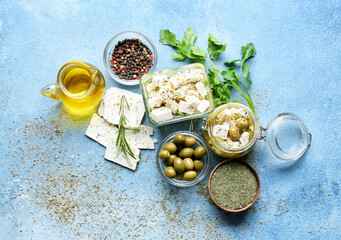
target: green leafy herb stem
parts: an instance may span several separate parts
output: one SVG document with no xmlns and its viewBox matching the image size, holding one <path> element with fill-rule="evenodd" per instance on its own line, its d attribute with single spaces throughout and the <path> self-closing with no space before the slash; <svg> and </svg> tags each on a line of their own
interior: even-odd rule
<svg viewBox="0 0 341 240">
<path fill-rule="evenodd" d="M 118 129 L 118 133 L 116 141 L 116 146 L 118 150 L 117 153 L 117 157 L 122 151 L 130 166 L 132 166 L 132 164 L 128 156 L 128 155 L 135 159 L 137 159 L 136 158 L 129 145 L 126 139 L 125 134 L 125 130 L 139 130 L 139 128 L 134 128 L 126 127 L 126 126 L 128 119 L 125 117 L 124 112 L 125 104 L 129 110 L 131 108 L 130 107 L 124 95 L 121 97 L 120 104 L 120 109 L 119 111 L 120 117 Z"/>
<path fill-rule="evenodd" d="M 222 70 L 220 69 L 218 64 L 216 61 L 216 57 L 221 53 L 225 52 L 226 48 L 226 44 L 222 44 L 211 34 L 209 34 L 208 43 L 208 50 L 209 56 L 197 46 L 194 46 L 194 42 L 196 41 L 197 37 L 196 33 L 189 27 L 184 34 L 184 37 L 181 42 L 177 40 L 175 34 L 167 30 L 161 30 L 159 42 L 165 45 L 173 47 L 176 52 L 172 54 L 172 57 L 178 61 L 181 61 L 185 59 L 189 59 L 193 62 L 198 62 L 204 64 L 209 70 L 209 79 L 212 89 L 214 97 L 215 105 L 219 106 L 228 102 L 239 102 L 239 97 L 235 100 L 230 100 L 230 89 L 231 87 L 235 89 L 244 97 L 250 108 L 254 113 L 254 104 L 245 84 L 242 81 L 244 78 L 246 83 L 249 87 L 252 83 L 249 71 L 250 65 L 247 60 L 253 57 L 256 53 L 256 49 L 253 43 L 249 43 L 245 46 L 241 46 L 242 58 L 234 60 L 225 63 L 228 69 Z M 235 63 L 239 62 L 239 71 L 237 75 L 237 67 Z M 223 79 L 223 81 L 220 79 L 220 75 Z M 205 62 L 209 62 L 209 65 Z"/>
</svg>

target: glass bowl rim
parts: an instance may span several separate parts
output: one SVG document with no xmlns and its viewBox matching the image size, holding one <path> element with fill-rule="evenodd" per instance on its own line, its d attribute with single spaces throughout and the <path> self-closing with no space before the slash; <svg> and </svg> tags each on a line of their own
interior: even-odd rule
<svg viewBox="0 0 341 240">
<path fill-rule="evenodd" d="M 210 149 L 204 138 L 200 136 L 200 135 L 190 131 L 178 131 L 168 135 L 161 143 L 156 152 L 156 164 L 159 172 L 167 182 L 168 182 L 172 185 L 179 187 L 188 187 L 193 186 L 197 184 L 203 180 L 208 174 L 210 169 L 210 165 L 211 154 Z M 199 138 L 199 146 L 203 145 L 207 149 L 204 164 L 204 168 L 200 171 L 195 179 L 191 181 L 182 180 L 178 180 L 173 178 L 168 178 L 165 174 L 161 166 L 165 166 L 164 165 L 162 161 L 158 156 L 164 145 L 172 139 L 176 134 L 182 134 L 186 136 L 193 136 L 197 139 L 197 143 Z"/>
<path fill-rule="evenodd" d="M 149 72 L 153 72 L 157 64 L 158 58 L 158 54 L 157 49 L 154 43 L 150 38 L 143 34 L 139 32 L 135 31 L 125 31 L 117 34 L 112 38 L 109 40 L 104 49 L 103 55 L 103 59 L 104 65 L 110 77 L 114 79 L 117 82 L 121 84 L 130 86 L 137 85 L 139 84 L 140 80 L 131 80 L 121 79 L 113 72 L 112 71 L 108 63 L 108 61 L 107 56 L 110 50 L 111 46 L 121 39 L 120 38 L 126 34 L 131 34 L 136 35 L 135 37 L 139 38 L 143 38 L 139 40 L 144 41 L 148 43 L 151 47 L 150 51 L 151 50 L 153 54 L 153 58 L 155 58 L 154 63 L 151 67 L 149 71 Z"/>
</svg>

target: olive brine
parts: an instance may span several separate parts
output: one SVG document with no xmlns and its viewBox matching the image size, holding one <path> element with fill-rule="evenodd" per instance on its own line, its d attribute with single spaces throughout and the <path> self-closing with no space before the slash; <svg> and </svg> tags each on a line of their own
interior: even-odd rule
<svg viewBox="0 0 341 240">
<path fill-rule="evenodd" d="M 173 142 L 169 142 L 164 145 L 163 150 L 159 152 L 159 158 L 163 160 L 164 165 L 166 166 L 164 170 L 166 176 L 170 178 L 174 178 L 178 180 L 184 180 L 189 181 L 194 180 L 197 176 L 198 172 L 202 170 L 204 166 L 203 162 L 201 159 L 206 153 L 206 148 L 203 146 L 199 146 L 194 148 L 197 142 L 195 137 L 190 136 L 185 136 L 182 134 L 178 134 L 173 138 Z"/>
</svg>

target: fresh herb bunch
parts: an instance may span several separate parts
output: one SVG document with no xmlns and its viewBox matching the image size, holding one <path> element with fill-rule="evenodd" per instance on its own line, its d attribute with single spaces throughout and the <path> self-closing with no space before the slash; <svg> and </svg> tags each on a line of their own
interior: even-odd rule
<svg viewBox="0 0 341 240">
<path fill-rule="evenodd" d="M 125 130 L 139 130 L 139 128 L 130 128 L 125 126 L 127 123 L 128 119 L 124 116 L 124 110 L 125 104 L 129 110 L 131 108 L 130 107 L 124 95 L 121 97 L 120 104 L 120 109 L 119 111 L 120 117 L 118 129 L 118 133 L 116 141 L 116 145 L 118 150 L 117 153 L 117 157 L 122 151 L 130 166 L 132 166 L 132 164 L 128 156 L 128 155 L 135 159 L 136 159 L 125 137 Z"/>
<path fill-rule="evenodd" d="M 251 110 L 254 112 L 254 105 L 251 97 L 245 85 L 242 80 L 245 79 L 247 85 L 250 86 L 252 82 L 249 71 L 250 65 L 247 60 L 251 58 L 257 53 L 253 43 L 249 43 L 245 46 L 241 46 L 242 57 L 233 61 L 225 62 L 225 64 L 228 68 L 222 71 L 219 67 L 216 61 L 216 58 L 218 54 L 225 52 L 226 48 L 226 44 L 222 44 L 211 34 L 209 34 L 208 47 L 209 58 L 206 52 L 201 50 L 198 46 L 194 46 L 194 42 L 196 41 L 197 37 L 196 33 L 189 27 L 184 34 L 184 37 L 181 42 L 177 40 L 175 34 L 167 30 L 161 30 L 159 42 L 164 45 L 168 45 L 173 47 L 177 53 L 173 53 L 172 57 L 179 61 L 186 59 L 189 59 L 193 62 L 199 62 L 205 65 L 209 70 L 209 79 L 212 89 L 214 97 L 215 105 L 219 106 L 228 102 L 239 102 L 239 98 L 235 100 L 230 100 L 230 88 L 233 87 L 239 92 L 240 92 L 247 102 Z M 234 64 L 240 62 L 239 68 Z M 207 66 L 206 61 L 212 64 Z M 221 80 L 220 75 L 223 79 L 223 81 Z M 239 69 L 239 73 L 237 74 L 238 69 Z"/>
</svg>

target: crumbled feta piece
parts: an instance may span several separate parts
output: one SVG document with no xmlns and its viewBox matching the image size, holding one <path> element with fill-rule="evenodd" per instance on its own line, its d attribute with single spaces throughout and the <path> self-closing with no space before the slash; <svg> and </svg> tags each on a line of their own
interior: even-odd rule
<svg viewBox="0 0 341 240">
<path fill-rule="evenodd" d="M 158 97 L 151 97 L 153 98 L 149 98 L 148 102 L 148 106 L 151 108 L 156 108 L 161 106 L 162 102 L 162 98 Z"/>
<path fill-rule="evenodd" d="M 173 89 L 177 89 L 181 86 L 181 82 L 180 77 L 181 77 L 181 73 L 177 73 L 177 74 L 171 77 L 170 78 L 169 80 L 172 85 Z"/>
<path fill-rule="evenodd" d="M 205 96 L 207 95 L 207 91 L 204 84 L 201 82 L 197 82 L 195 85 L 196 89 L 197 89 L 201 96 Z"/>
<path fill-rule="evenodd" d="M 179 104 L 179 112 L 185 113 L 192 114 L 194 113 L 195 109 L 190 106 L 190 104 L 185 101 L 180 101 Z"/>
<path fill-rule="evenodd" d="M 206 111 L 210 105 L 210 102 L 207 100 L 204 100 L 200 101 L 200 102 L 198 106 L 197 105 L 197 110 L 202 113 Z"/>
<path fill-rule="evenodd" d="M 242 146 L 246 145 L 249 141 L 249 136 L 250 136 L 249 132 L 243 132 L 239 139 L 239 140 L 241 144 L 241 146 Z"/>
<path fill-rule="evenodd" d="M 199 105 L 201 101 L 195 96 L 190 95 L 185 97 L 185 101 L 189 104 L 191 108 L 195 108 Z"/>
<path fill-rule="evenodd" d="M 179 107 L 179 105 L 176 101 L 172 100 L 168 100 L 170 101 L 166 102 L 166 107 L 167 107 L 172 110 L 172 111 L 174 114 L 178 113 Z"/>
<path fill-rule="evenodd" d="M 152 119 L 156 122 L 162 122 L 170 119 L 173 118 L 172 112 L 169 108 L 165 107 L 161 107 L 156 109 L 155 109 L 151 111 L 150 115 L 151 119 Z"/>
<path fill-rule="evenodd" d="M 229 125 L 225 124 L 223 125 L 215 125 L 212 130 L 212 133 L 214 137 L 218 137 L 223 139 L 227 139 L 229 129 Z"/>
<path fill-rule="evenodd" d="M 186 82 L 187 84 L 190 83 L 195 83 L 201 81 L 203 81 L 203 71 L 200 69 L 187 69 L 184 74 L 185 80 L 186 78 Z"/>
<path fill-rule="evenodd" d="M 178 99 L 184 99 L 185 95 L 185 92 L 184 87 L 182 87 L 180 88 L 176 90 L 175 89 L 174 96 L 177 100 Z"/>
</svg>

